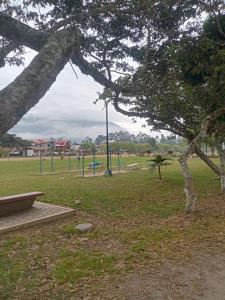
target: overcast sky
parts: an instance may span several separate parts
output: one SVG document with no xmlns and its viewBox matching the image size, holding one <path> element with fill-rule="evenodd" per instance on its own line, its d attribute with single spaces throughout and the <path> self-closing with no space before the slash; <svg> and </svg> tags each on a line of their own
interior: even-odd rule
<svg viewBox="0 0 225 300">
<path fill-rule="evenodd" d="M 97 92 L 102 92 L 102 87 L 89 76 L 82 75 L 76 67 L 78 78 L 77 80 L 69 64 L 67 64 L 62 72 L 58 76 L 56 81 L 50 89 L 37 105 L 30 110 L 10 132 L 15 133 L 19 136 L 30 139 L 38 138 L 61 137 L 67 137 L 79 141 L 87 136 L 94 138 L 99 134 L 105 134 L 105 111 L 103 111 L 103 103 L 93 104 L 97 96 Z M 126 130 L 135 134 L 141 131 L 150 134 L 149 128 L 143 128 L 144 121 L 137 118 L 137 123 L 133 123 L 131 119 L 123 115 L 116 112 L 112 106 L 109 106 L 109 131 Z M 25 66 L 19 68 L 14 66 L 0 69 L 0 87 L 1 89 L 15 78 L 24 69 L 35 54 L 33 51 L 29 51 L 26 56 Z"/>
</svg>

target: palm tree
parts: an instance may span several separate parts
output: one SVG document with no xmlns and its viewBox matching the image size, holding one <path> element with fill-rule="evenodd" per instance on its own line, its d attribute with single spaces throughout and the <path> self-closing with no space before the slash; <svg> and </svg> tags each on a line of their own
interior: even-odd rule
<svg viewBox="0 0 225 300">
<path fill-rule="evenodd" d="M 154 168 L 158 168 L 159 179 L 161 180 L 162 179 L 161 172 L 161 167 L 171 164 L 167 162 L 168 160 L 172 161 L 172 159 L 164 157 L 160 156 L 162 155 L 158 155 L 153 159 L 151 159 L 147 161 L 152 162 L 151 166 Z"/>
</svg>

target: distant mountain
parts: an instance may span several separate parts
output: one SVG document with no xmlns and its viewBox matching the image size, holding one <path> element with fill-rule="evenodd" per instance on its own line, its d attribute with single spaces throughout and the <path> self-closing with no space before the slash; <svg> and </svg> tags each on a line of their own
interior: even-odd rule
<svg viewBox="0 0 225 300">
<path fill-rule="evenodd" d="M 94 139 L 100 134 L 105 134 L 105 122 L 100 121 L 86 120 L 73 120 L 69 119 L 65 120 L 48 120 L 32 116 L 28 117 L 24 117 L 10 132 L 16 134 L 16 135 L 26 139 L 47 138 L 53 137 L 51 138 L 65 137 L 70 138 L 75 141 L 79 142 L 88 136 Z M 112 132 L 123 130 L 120 126 L 113 122 L 109 122 L 109 131 Z"/>
</svg>

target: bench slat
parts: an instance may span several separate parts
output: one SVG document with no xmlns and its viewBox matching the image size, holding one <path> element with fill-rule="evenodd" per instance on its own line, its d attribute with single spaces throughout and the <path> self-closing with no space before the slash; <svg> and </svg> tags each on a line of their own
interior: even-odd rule
<svg viewBox="0 0 225 300">
<path fill-rule="evenodd" d="M 22 194 L 0 197 L 0 217 L 15 213 L 20 212 L 24 210 L 32 208 L 34 202 L 36 198 L 36 197 L 44 195 L 44 193 L 42 192 L 29 192 L 31 193 L 26 193 Z"/>
<path fill-rule="evenodd" d="M 4 203 L 17 201 L 36 198 L 36 197 L 44 195 L 44 193 L 42 192 L 29 192 L 31 193 L 26 193 L 14 195 L 12 195 L 0 197 L 0 204 Z"/>
<path fill-rule="evenodd" d="M 137 163 L 133 164 L 127 165 L 127 169 L 130 170 L 136 170 L 141 169 L 141 163 Z"/>
</svg>

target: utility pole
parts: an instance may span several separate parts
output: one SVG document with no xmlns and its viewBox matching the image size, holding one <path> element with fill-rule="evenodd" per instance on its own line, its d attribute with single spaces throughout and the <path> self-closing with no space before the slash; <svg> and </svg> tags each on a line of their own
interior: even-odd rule
<svg viewBox="0 0 225 300">
<path fill-rule="evenodd" d="M 112 176 L 112 170 L 110 169 L 109 154 L 109 139 L 108 124 L 108 103 L 109 102 L 105 101 L 106 117 L 106 149 L 107 159 L 107 163 L 106 167 L 107 167 L 105 171 L 105 176 Z"/>
</svg>

